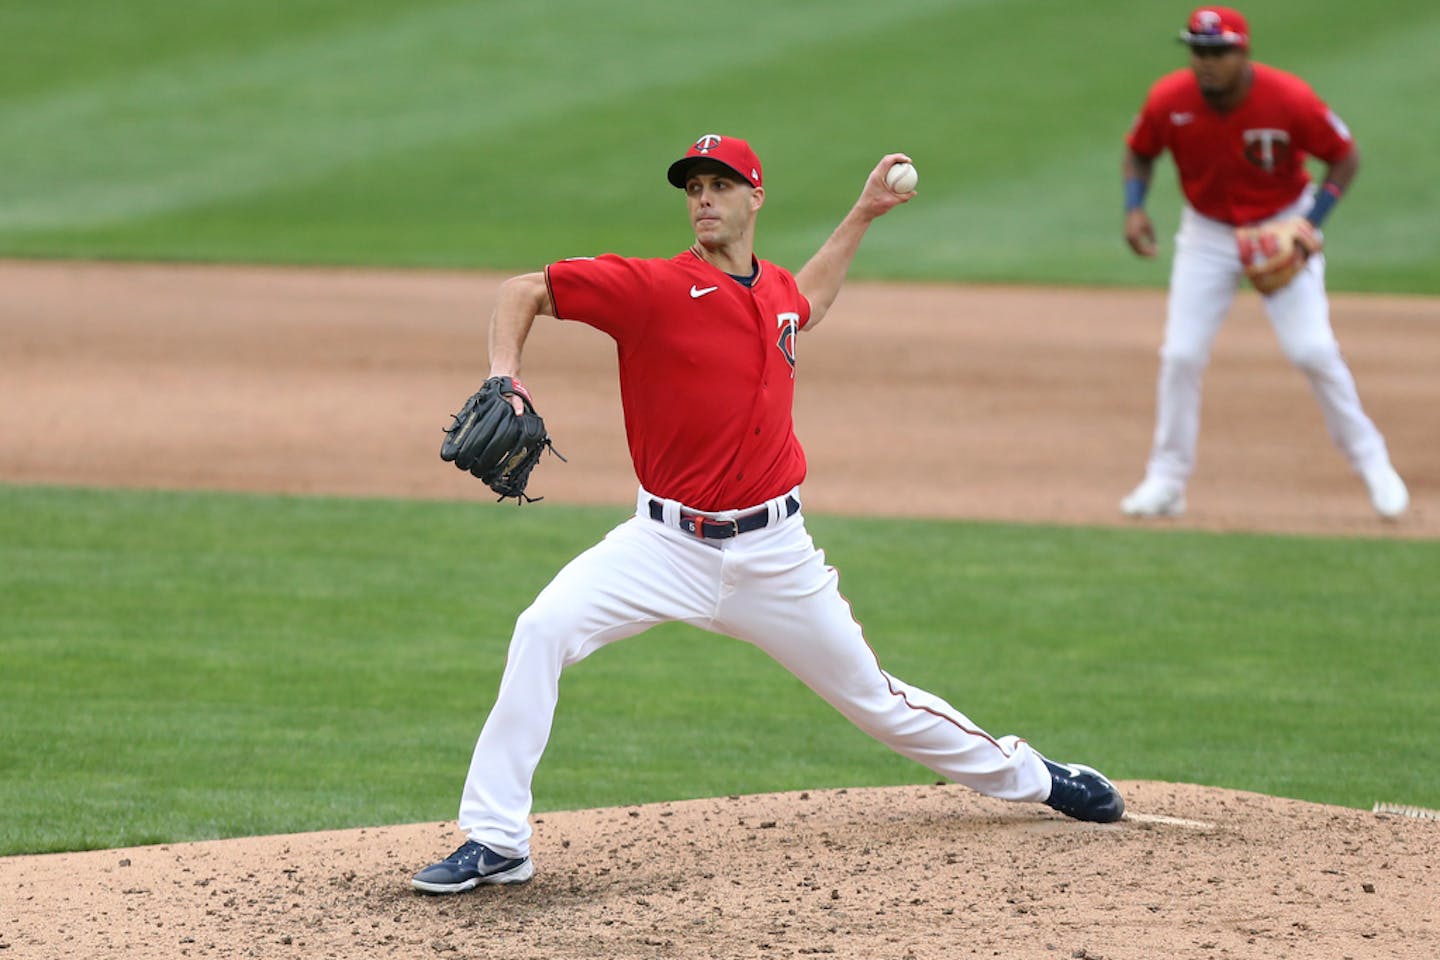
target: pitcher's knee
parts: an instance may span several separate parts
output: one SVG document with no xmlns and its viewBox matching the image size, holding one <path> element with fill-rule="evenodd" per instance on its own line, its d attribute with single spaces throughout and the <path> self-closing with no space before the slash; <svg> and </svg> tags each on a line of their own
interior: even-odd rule
<svg viewBox="0 0 1440 960">
<path fill-rule="evenodd" d="M 561 616 L 551 607 L 536 602 L 520 614 L 516 621 L 509 648 L 509 658 L 516 659 L 532 654 L 538 654 L 558 660 L 564 656 L 567 646 L 575 634 L 574 625 L 565 617 Z"/>
</svg>

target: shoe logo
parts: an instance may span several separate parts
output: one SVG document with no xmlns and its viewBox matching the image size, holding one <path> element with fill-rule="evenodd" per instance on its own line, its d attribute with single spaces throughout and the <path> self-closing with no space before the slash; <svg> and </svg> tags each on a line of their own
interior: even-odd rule
<svg viewBox="0 0 1440 960">
<path fill-rule="evenodd" d="M 1194 114 L 1190 112 L 1172 112 L 1170 116 L 1171 121 L 1174 126 L 1183 126 L 1188 124 L 1194 120 Z"/>
<path fill-rule="evenodd" d="M 698 299 L 714 291 L 718 290 L 718 286 L 713 286 L 702 288 L 693 285 L 690 289 L 690 297 L 693 299 Z"/>
</svg>

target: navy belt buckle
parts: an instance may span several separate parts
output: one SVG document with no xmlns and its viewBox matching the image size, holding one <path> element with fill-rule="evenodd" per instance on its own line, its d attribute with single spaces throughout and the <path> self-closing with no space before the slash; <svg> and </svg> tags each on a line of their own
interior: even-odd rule
<svg viewBox="0 0 1440 960">
<path fill-rule="evenodd" d="M 715 539 L 727 539 L 737 536 L 740 532 L 738 520 L 734 518 L 723 520 L 719 520 L 706 518 L 704 522 L 717 525 L 729 525 L 721 528 L 724 532 L 716 531 L 712 534 L 706 534 Z"/>
</svg>

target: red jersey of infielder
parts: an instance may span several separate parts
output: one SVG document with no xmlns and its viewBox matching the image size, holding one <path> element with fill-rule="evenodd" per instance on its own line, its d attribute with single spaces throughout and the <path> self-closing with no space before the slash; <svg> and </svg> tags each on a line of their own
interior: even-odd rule
<svg viewBox="0 0 1440 960">
<path fill-rule="evenodd" d="M 1308 153 L 1333 166 L 1355 147 L 1346 126 L 1299 77 L 1260 63 L 1252 63 L 1253 81 L 1248 95 L 1233 110 L 1219 112 L 1207 103 L 1193 71 L 1186 68 L 1167 75 L 1154 85 L 1129 135 L 1128 144 L 1137 154 L 1153 158 L 1168 149 L 1174 158 L 1182 191 L 1193 209 L 1209 218 L 1237 226 L 1269 219 L 1294 203 L 1311 181 L 1304 162 Z"/>
<path fill-rule="evenodd" d="M 752 255 L 755 216 L 764 198 L 760 161 L 744 140 L 707 134 L 668 170 L 671 183 L 684 189 L 696 238 L 694 248 L 670 260 L 641 260 L 612 256 L 562 261 L 503 285 L 492 324 L 491 375 L 514 376 L 529 324 L 541 313 L 588 324 L 609 335 L 616 344 L 627 435 L 640 485 L 635 515 L 564 567 L 516 622 L 496 701 L 477 742 L 462 794 L 458 824 L 468 838 L 452 855 L 417 873 L 411 884 L 425 893 L 454 893 L 483 884 L 524 882 L 533 874 L 529 856 L 531 780 L 549 738 L 561 671 L 603 646 L 665 622 L 678 621 L 756 644 L 870 736 L 948 778 L 1000 799 L 1043 802 L 1079 820 L 1112 821 L 1123 815 L 1124 801 L 1106 778 L 1088 767 L 1052 763 L 1017 736 L 992 737 L 948 702 L 883 671 L 838 587 L 838 576 L 807 534 L 799 500 L 806 462 L 791 425 L 797 335 L 823 320 L 870 222 L 915 194 L 895 194 L 885 184 L 886 173 L 906 156 L 889 154 L 872 170 L 853 209 L 797 277 Z"/>
<path fill-rule="evenodd" d="M 1194 11 L 1180 37 L 1191 49 L 1191 68 L 1166 75 L 1153 86 L 1129 134 L 1125 158 L 1126 238 L 1137 253 L 1150 257 L 1155 251 L 1153 229 L 1143 206 L 1155 159 L 1167 149 L 1174 157 L 1186 203 L 1175 245 L 1157 390 L 1156 424 L 1144 479 L 1120 504 L 1123 513 L 1136 517 L 1176 516 L 1186 511 L 1185 489 L 1194 468 L 1199 429 L 1202 380 L 1214 339 L 1232 303 L 1244 268 L 1237 250 L 1234 226 L 1304 216 L 1317 228 L 1356 173 L 1359 155 L 1347 127 L 1300 78 L 1249 59 L 1249 27 L 1237 10 L 1204 6 Z M 1331 326 L 1324 284 L 1325 258 L 1317 252 L 1290 283 L 1264 297 L 1263 305 L 1286 355 L 1308 379 L 1334 443 L 1366 483 L 1374 509 L 1387 520 L 1399 516 L 1408 506 L 1408 491 L 1391 464 L 1384 438 L 1364 411 L 1351 373 L 1342 357 Z M 1328 164 L 1326 181 L 1318 195 L 1311 187 L 1304 160 L 1311 154 Z"/>
</svg>

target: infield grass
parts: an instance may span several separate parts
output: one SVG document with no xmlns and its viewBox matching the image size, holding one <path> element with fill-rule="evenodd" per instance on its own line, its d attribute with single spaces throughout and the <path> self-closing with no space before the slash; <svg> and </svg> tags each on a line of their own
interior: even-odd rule
<svg viewBox="0 0 1440 960">
<path fill-rule="evenodd" d="M 0 855 L 453 818 L 474 739 L 493 700 L 512 621 L 560 566 L 624 517 L 624 510 L 148 492 L 0 487 Z M 1115 777 L 1187 781 L 1356 807 L 1382 800 L 1440 807 L 1440 752 L 1433 729 L 1440 702 L 1439 614 L 1432 597 L 1440 543 L 1247 536 L 815 516 L 809 520 L 883 663 L 894 674 L 945 697 L 994 733 L 1019 733 L 1056 758 L 1091 761 Z M 554 735 L 535 784 L 538 809 L 570 809 L 732 793 L 927 782 L 935 775 L 869 740 L 753 647 L 684 627 L 666 627 L 603 650 L 565 674 Z"/>
<path fill-rule="evenodd" d="M 1119 162 L 1123 136 L 1152 81 L 1185 61 L 1175 37 L 1191 5 L 1135 0 L 1079 5 L 1048 0 L 734 1 L 717 23 L 668 3 L 332 0 L 245 4 L 212 0 L 61 1 L 43 4 L 0 0 L 8 43 L 0 76 L 0 255 L 536 269 L 560 257 L 611 252 L 667 256 L 691 242 L 680 196 L 663 183 L 662 170 L 696 135 L 716 131 L 749 136 L 765 161 L 769 194 L 760 232 L 760 254 L 797 269 L 837 224 L 873 163 L 887 150 L 907 150 L 920 168 L 920 197 L 871 233 L 854 266 L 857 277 L 1162 286 L 1180 200 L 1166 159 L 1150 202 L 1165 253 L 1157 262 L 1134 259 L 1121 241 Z M 1329 276 L 1334 289 L 1440 293 L 1440 186 L 1429 161 L 1440 153 L 1440 8 L 1430 0 L 1254 2 L 1247 4 L 1256 57 L 1304 75 L 1353 128 L 1365 157 L 1361 176 L 1329 224 Z"/>
</svg>

